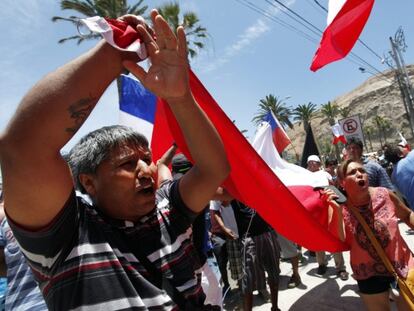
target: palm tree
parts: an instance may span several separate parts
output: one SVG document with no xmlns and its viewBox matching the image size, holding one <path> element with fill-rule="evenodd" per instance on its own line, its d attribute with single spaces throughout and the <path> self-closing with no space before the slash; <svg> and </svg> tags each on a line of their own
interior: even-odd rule
<svg viewBox="0 0 414 311">
<path fill-rule="evenodd" d="M 208 35 L 206 28 L 199 24 L 199 19 L 195 12 L 185 12 L 181 18 L 180 13 L 180 8 L 178 2 L 171 2 L 164 5 L 158 8 L 158 12 L 161 14 L 171 27 L 172 29 L 176 30 L 179 25 L 183 26 L 186 34 L 187 40 L 188 50 L 190 58 L 197 56 L 199 50 L 203 49 L 205 46 L 204 42 Z"/>
<path fill-rule="evenodd" d="M 62 10 L 71 10 L 77 12 L 77 16 L 71 15 L 73 16 L 66 17 L 54 16 L 52 19 L 53 22 L 62 21 L 66 21 L 72 23 L 75 27 L 77 29 L 80 19 L 88 17 L 97 16 L 113 18 L 117 18 L 125 14 L 142 15 L 144 14 L 148 7 L 149 6 L 142 6 L 143 0 L 138 0 L 137 3 L 131 6 L 127 4 L 127 0 L 61 0 L 60 5 Z M 83 35 L 78 34 L 60 39 L 58 43 L 63 43 L 69 40 L 77 40 L 77 44 L 81 43 L 85 40 L 93 40 L 102 38 L 98 33 L 91 33 Z"/>
<path fill-rule="evenodd" d="M 257 125 L 261 123 L 265 118 L 269 111 L 272 111 L 273 113 L 284 128 L 286 127 L 293 128 L 293 125 L 289 118 L 291 112 L 284 101 L 279 99 L 280 98 L 269 93 L 264 99 L 260 99 L 259 107 L 258 111 L 253 118 L 252 122 Z"/>
<path fill-rule="evenodd" d="M 297 106 L 293 111 L 294 117 L 294 121 L 299 121 L 299 125 L 303 122 L 305 132 L 307 132 L 308 128 L 309 128 L 311 119 L 313 118 L 314 114 L 316 111 L 316 104 L 310 102 L 307 104 L 302 104 Z"/>
<path fill-rule="evenodd" d="M 328 103 L 321 105 L 321 112 L 324 116 L 328 118 L 328 121 L 331 127 L 332 126 L 335 124 L 335 119 L 338 115 L 340 110 L 336 104 L 332 104 L 329 100 Z"/>
<path fill-rule="evenodd" d="M 339 114 L 342 116 L 340 117 L 346 118 L 350 115 L 351 109 L 350 107 L 345 107 L 343 108 L 339 108 Z"/>
<path fill-rule="evenodd" d="M 332 104 L 329 100 L 328 103 L 322 105 L 321 108 L 321 114 L 328 118 L 329 125 L 332 126 L 336 123 L 335 119 L 338 115 L 340 111 L 336 103 Z M 340 158 L 340 153 L 338 144 L 335 144 L 335 152 L 336 158 L 339 162 Z"/>
<path fill-rule="evenodd" d="M 386 130 L 387 130 L 391 127 L 390 122 L 389 120 L 381 116 L 377 116 L 379 115 L 375 116 L 374 121 L 378 128 L 379 132 L 379 135 L 381 147 L 382 149 L 383 145 L 381 134 L 384 138 L 385 143 L 386 141 Z"/>
<path fill-rule="evenodd" d="M 374 128 L 370 125 L 366 126 L 364 128 L 365 135 L 367 136 L 370 146 L 371 153 L 373 151 L 372 142 L 371 138 L 373 133 L 374 133 Z"/>
<path fill-rule="evenodd" d="M 387 133 L 391 128 L 391 123 L 389 119 L 384 118 L 382 125 L 384 138 L 385 143 L 387 143 Z"/>
</svg>

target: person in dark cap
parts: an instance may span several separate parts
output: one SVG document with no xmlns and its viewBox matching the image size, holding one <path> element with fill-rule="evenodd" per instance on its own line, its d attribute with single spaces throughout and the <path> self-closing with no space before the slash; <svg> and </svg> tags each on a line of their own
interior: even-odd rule
<svg viewBox="0 0 414 311">
<path fill-rule="evenodd" d="M 172 159 L 171 166 L 172 164 L 172 175 L 174 180 L 176 180 L 182 177 L 185 173 L 189 171 L 193 165 L 192 164 L 185 156 L 184 154 L 180 153 L 181 154 L 176 154 Z"/>
</svg>

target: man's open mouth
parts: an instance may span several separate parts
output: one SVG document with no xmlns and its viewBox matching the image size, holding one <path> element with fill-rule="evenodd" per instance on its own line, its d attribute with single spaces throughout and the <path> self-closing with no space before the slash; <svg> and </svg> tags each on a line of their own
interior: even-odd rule
<svg viewBox="0 0 414 311">
<path fill-rule="evenodd" d="M 137 192 L 140 193 L 146 194 L 150 193 L 154 193 L 155 189 L 152 179 L 147 178 L 143 178 L 138 181 L 139 182 L 139 186 L 136 189 Z"/>
<path fill-rule="evenodd" d="M 140 191 L 139 192 L 147 194 L 151 194 L 154 193 L 154 186 L 152 185 L 148 187 L 143 189 Z"/>
</svg>

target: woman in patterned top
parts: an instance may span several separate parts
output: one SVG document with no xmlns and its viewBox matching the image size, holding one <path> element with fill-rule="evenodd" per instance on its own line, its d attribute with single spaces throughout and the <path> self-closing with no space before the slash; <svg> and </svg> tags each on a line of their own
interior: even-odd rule
<svg viewBox="0 0 414 311">
<path fill-rule="evenodd" d="M 329 203 L 331 217 L 330 230 L 350 246 L 350 257 L 353 276 L 357 281 L 362 299 L 368 310 L 390 310 L 389 293 L 394 279 L 385 267 L 366 234 L 362 226 L 352 212 L 351 208 L 357 209 L 371 229 L 396 270 L 402 277 L 406 277 L 409 269 L 414 268 L 414 259 L 412 253 L 403 239 L 398 228 L 398 221 L 402 220 L 410 227 L 414 228 L 414 215 L 410 209 L 402 203 L 394 193 L 383 187 L 369 187 L 367 174 L 362 164 L 348 159 L 338 168 L 339 185 L 345 190 L 347 197 L 347 202 L 342 206 L 335 202 L 336 194 L 331 190 L 325 191 L 324 199 Z M 395 298 L 399 310 L 409 310 L 401 296 Z"/>
</svg>

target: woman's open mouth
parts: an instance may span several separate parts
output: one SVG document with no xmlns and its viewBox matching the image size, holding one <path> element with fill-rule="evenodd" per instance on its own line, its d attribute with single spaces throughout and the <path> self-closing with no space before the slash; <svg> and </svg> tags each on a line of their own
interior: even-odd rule
<svg viewBox="0 0 414 311">
<path fill-rule="evenodd" d="M 365 186 L 365 181 L 364 180 L 360 180 L 356 183 L 358 183 L 358 185 L 362 187 L 363 186 Z"/>
</svg>

